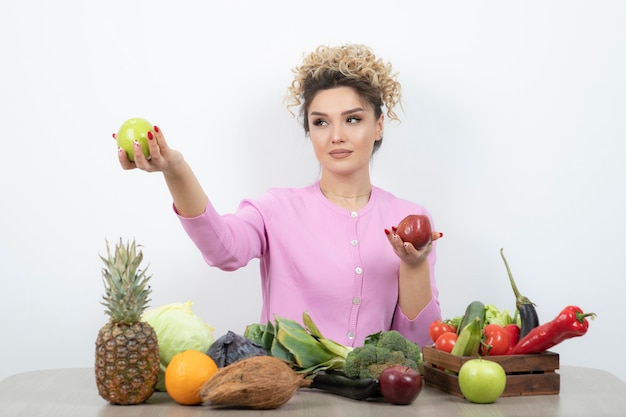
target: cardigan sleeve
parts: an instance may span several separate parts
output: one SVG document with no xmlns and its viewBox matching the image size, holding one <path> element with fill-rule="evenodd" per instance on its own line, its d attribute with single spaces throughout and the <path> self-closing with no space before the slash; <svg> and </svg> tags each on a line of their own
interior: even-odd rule
<svg viewBox="0 0 626 417">
<path fill-rule="evenodd" d="M 407 317 L 402 311 L 398 305 L 396 305 L 391 328 L 397 330 L 410 340 L 416 343 L 421 347 L 432 344 L 429 334 L 429 328 L 431 323 L 435 320 L 441 319 L 441 309 L 438 297 L 438 289 L 436 285 L 435 274 L 436 244 L 429 256 L 431 289 L 432 297 L 430 301 L 418 315 L 412 320 Z"/>
<path fill-rule="evenodd" d="M 406 338 L 416 343 L 421 347 L 432 344 L 428 331 L 430 325 L 433 321 L 441 318 L 441 311 L 437 299 L 433 297 L 423 310 L 412 320 L 406 317 L 398 305 L 396 308 L 392 325 L 392 329 L 396 330 L 403 334 Z"/>
<path fill-rule="evenodd" d="M 256 205 L 247 200 L 243 200 L 235 213 L 220 215 L 210 201 L 204 213 L 196 217 L 186 218 L 177 213 L 175 205 L 173 208 L 187 234 L 200 251 L 206 263 L 211 266 L 217 267 L 226 271 L 232 271 L 240 268 L 248 264 L 250 260 L 260 257 L 266 248 L 265 228 L 264 217 Z"/>
</svg>

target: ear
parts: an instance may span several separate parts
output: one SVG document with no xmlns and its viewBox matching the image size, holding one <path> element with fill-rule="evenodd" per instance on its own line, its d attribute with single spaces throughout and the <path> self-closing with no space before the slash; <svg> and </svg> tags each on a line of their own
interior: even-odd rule
<svg viewBox="0 0 626 417">
<path fill-rule="evenodd" d="M 381 114 L 379 118 L 376 123 L 376 139 L 377 141 L 381 139 L 382 139 L 383 132 L 384 118 L 384 114 Z"/>
</svg>

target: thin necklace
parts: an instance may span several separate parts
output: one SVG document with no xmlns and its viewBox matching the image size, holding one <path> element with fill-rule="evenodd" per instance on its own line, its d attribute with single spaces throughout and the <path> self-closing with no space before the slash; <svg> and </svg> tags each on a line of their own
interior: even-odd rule
<svg viewBox="0 0 626 417">
<path fill-rule="evenodd" d="M 320 191 L 321 190 L 323 194 L 338 197 L 349 199 L 358 198 L 368 196 L 371 194 L 371 190 L 368 192 L 364 194 L 351 196 L 347 196 L 333 193 L 325 190 L 320 187 Z"/>
</svg>

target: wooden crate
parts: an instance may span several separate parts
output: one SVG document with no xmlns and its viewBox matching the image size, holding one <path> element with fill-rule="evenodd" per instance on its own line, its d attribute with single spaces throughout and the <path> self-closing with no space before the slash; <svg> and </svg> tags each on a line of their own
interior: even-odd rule
<svg viewBox="0 0 626 417">
<path fill-rule="evenodd" d="M 560 388 L 560 375 L 556 371 L 559 367 L 559 354 L 551 352 L 545 352 L 540 354 L 522 355 L 508 355 L 483 357 L 483 359 L 494 361 L 502 365 L 507 375 L 507 384 L 502 396 L 522 396 L 559 394 Z M 477 357 L 457 356 L 438 350 L 431 346 L 423 346 L 423 355 L 422 374 L 426 384 L 463 398 L 459 387 L 457 374 L 462 365 L 469 360 Z"/>
</svg>

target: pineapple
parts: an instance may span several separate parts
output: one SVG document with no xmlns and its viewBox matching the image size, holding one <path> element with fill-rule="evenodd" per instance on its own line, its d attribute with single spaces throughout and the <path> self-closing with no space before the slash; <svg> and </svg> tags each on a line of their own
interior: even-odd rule
<svg viewBox="0 0 626 417">
<path fill-rule="evenodd" d="M 146 270 L 138 269 L 144 257 L 134 241 L 124 245 L 121 239 L 112 256 L 107 240 L 107 258 L 100 256 L 105 265 L 102 271 L 105 289 L 102 302 L 110 319 L 99 331 L 96 343 L 95 375 L 98 391 L 101 397 L 114 404 L 137 404 L 145 402 L 154 392 L 159 372 L 160 360 L 157 336 L 153 328 L 146 322 L 141 321 L 142 314 L 147 307 L 151 290 L 148 284 L 150 276 L 146 275 Z"/>
</svg>

